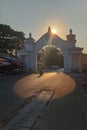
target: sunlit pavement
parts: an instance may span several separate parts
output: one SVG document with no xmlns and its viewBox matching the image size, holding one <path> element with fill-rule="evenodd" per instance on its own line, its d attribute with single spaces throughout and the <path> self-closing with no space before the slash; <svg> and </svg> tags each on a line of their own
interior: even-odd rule
<svg viewBox="0 0 87 130">
<path fill-rule="evenodd" d="M 79 80 L 81 80 L 82 77 L 83 79 L 83 75 L 76 74 L 74 75 L 70 75 L 70 76 L 61 72 L 53 72 L 49 73 L 44 73 L 44 75 L 40 77 L 36 74 L 32 74 L 31 76 L 27 76 L 19 80 L 13 87 L 13 92 L 19 97 L 26 99 L 32 96 L 37 95 L 42 91 L 45 90 L 49 90 L 54 91 L 54 94 L 52 98 L 49 103 L 40 114 L 38 118 L 35 122 L 32 128 L 32 130 L 86 130 L 87 128 L 87 96 L 84 92 L 83 88 L 81 87 L 82 85 Z M 76 80 L 76 81 L 74 80 L 75 78 Z M 43 98 L 42 101 L 43 103 Z"/>
</svg>

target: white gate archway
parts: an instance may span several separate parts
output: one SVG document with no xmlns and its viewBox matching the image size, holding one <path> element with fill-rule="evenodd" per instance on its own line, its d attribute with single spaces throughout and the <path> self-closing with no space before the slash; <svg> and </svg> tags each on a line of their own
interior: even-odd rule
<svg viewBox="0 0 87 130">
<path fill-rule="evenodd" d="M 75 47 L 76 40 L 75 37 L 76 37 L 73 33 L 72 35 L 72 31 L 70 28 L 70 34 L 65 37 L 67 37 L 66 40 L 64 40 L 57 35 L 52 33 L 50 27 L 48 28 L 48 32 L 43 35 L 39 40 L 35 42 L 31 35 L 31 32 L 29 36 L 29 37 L 25 42 L 25 49 L 24 49 L 26 53 L 25 52 L 25 57 L 27 52 L 28 54 L 29 52 L 29 55 L 27 59 L 27 62 L 29 66 L 27 66 L 26 70 L 37 71 L 37 57 L 39 50 L 42 50 L 40 49 L 47 45 L 53 45 L 57 48 L 60 48 L 63 54 L 64 58 L 64 72 L 68 72 L 67 73 L 72 71 L 73 70 L 81 71 L 81 56 L 83 48 Z M 20 53 L 24 50 L 18 52 L 19 54 L 19 56 L 21 56 L 24 54 Z"/>
</svg>

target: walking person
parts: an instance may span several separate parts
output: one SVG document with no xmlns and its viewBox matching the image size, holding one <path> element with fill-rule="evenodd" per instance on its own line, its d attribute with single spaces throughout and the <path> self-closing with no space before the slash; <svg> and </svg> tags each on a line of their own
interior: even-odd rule
<svg viewBox="0 0 87 130">
<path fill-rule="evenodd" d="M 40 66 L 39 68 L 39 77 L 43 75 L 43 72 Z"/>
</svg>

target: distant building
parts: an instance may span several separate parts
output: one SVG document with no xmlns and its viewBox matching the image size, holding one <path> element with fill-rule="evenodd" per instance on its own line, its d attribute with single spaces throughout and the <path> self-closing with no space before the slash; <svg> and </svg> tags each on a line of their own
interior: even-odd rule
<svg viewBox="0 0 87 130">
<path fill-rule="evenodd" d="M 86 68 L 87 70 L 87 54 L 83 54 L 82 52 L 81 59 L 81 68 L 84 69 Z"/>
</svg>

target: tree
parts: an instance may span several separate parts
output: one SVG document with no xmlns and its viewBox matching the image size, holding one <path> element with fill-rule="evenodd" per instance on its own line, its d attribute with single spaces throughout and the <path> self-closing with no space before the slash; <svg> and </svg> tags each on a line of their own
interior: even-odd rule
<svg viewBox="0 0 87 130">
<path fill-rule="evenodd" d="M 15 31 L 8 25 L 6 25 L 0 24 L 0 52 L 3 53 L 7 54 L 10 53 L 11 55 L 14 49 L 17 50 L 23 48 L 24 38 L 25 40 L 24 33 L 23 32 Z"/>
<path fill-rule="evenodd" d="M 41 63 L 45 65 L 45 66 L 49 66 L 49 67 L 53 65 L 57 65 L 61 67 L 63 66 L 63 55 L 60 50 L 60 49 L 55 48 L 57 47 L 50 46 L 46 46 L 43 50 L 43 47 L 41 51 L 40 49 L 40 51 L 37 58 L 38 59 L 38 63 L 40 63 L 41 65 Z"/>
</svg>

